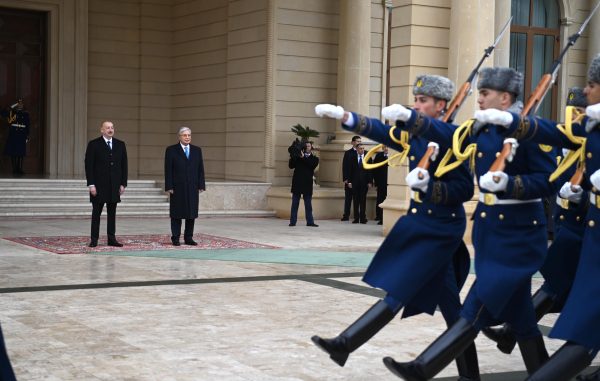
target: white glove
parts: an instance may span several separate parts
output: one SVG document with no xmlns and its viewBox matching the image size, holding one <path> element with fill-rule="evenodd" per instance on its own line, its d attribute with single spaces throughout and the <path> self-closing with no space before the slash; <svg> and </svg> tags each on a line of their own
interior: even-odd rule
<svg viewBox="0 0 600 381">
<path fill-rule="evenodd" d="M 573 185 L 569 182 L 566 182 L 561 188 L 559 192 L 559 196 L 564 199 L 566 199 L 571 202 L 579 204 L 582 198 L 583 194 L 583 189 L 578 185 Z"/>
<path fill-rule="evenodd" d="M 513 122 L 513 118 L 512 114 L 508 112 L 495 109 L 487 109 L 485 110 L 479 110 L 475 111 L 474 118 L 480 122 L 484 124 L 492 124 L 507 127 Z"/>
<path fill-rule="evenodd" d="M 590 181 L 597 191 L 600 191 L 600 169 L 597 169 L 590 177 Z"/>
<path fill-rule="evenodd" d="M 405 179 L 407 184 L 411 189 L 415 190 L 419 190 L 425 193 L 427 191 L 430 178 L 428 171 L 420 167 L 416 167 L 416 168 L 409 172 Z"/>
<path fill-rule="evenodd" d="M 439 144 L 434 142 L 429 142 L 428 144 L 428 148 L 431 147 L 435 148 L 434 149 L 434 153 L 431 155 L 430 160 L 431 162 L 435 162 L 436 159 L 439 153 Z"/>
<path fill-rule="evenodd" d="M 408 121 L 411 115 L 411 110 L 406 108 L 399 104 L 393 104 L 383 108 L 382 113 L 383 118 L 393 122 L 397 120 L 404 122 Z"/>
<path fill-rule="evenodd" d="M 506 190 L 508 183 L 508 175 L 502 171 L 498 171 L 492 172 L 488 171 L 485 175 L 481 176 L 479 180 L 479 187 L 493 193 L 502 192 Z"/>
<path fill-rule="evenodd" d="M 586 114 L 589 118 L 597 120 L 600 120 L 600 103 L 599 103 L 587 107 L 585 113 L 586 111 Z"/>
<path fill-rule="evenodd" d="M 325 116 L 336 119 L 342 119 L 345 113 L 344 109 L 340 106 L 329 104 L 320 104 L 315 107 L 315 112 L 320 118 Z"/>
<path fill-rule="evenodd" d="M 511 150 L 510 154 L 507 158 L 506 160 L 511 163 L 513 159 L 516 154 L 517 149 L 519 145 L 518 141 L 516 139 L 512 138 L 506 138 L 503 142 L 503 144 L 511 143 Z"/>
</svg>

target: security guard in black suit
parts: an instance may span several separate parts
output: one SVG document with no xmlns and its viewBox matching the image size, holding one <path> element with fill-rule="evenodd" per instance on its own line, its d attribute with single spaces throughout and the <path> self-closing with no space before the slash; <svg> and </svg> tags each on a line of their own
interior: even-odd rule
<svg viewBox="0 0 600 381">
<path fill-rule="evenodd" d="M 23 160 L 26 153 L 26 143 L 28 142 L 30 130 L 30 119 L 29 114 L 24 108 L 24 100 L 20 97 L 17 102 L 18 103 L 13 104 L 8 111 L 3 111 L 2 116 L 6 118 L 8 123 L 9 131 L 4 153 L 11 158 L 12 170 L 13 174 L 24 175 L 23 164 Z"/>
</svg>

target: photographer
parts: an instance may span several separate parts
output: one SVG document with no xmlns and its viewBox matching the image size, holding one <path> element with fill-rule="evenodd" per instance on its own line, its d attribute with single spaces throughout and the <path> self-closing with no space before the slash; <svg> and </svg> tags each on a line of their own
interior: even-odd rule
<svg viewBox="0 0 600 381">
<path fill-rule="evenodd" d="M 303 141 L 302 149 L 298 151 L 297 139 L 288 150 L 290 154 L 289 164 L 289 168 L 294 170 L 291 189 L 292 195 L 292 202 L 290 220 L 289 226 L 295 226 L 297 221 L 297 214 L 301 195 L 304 199 L 305 211 L 307 226 L 314 227 L 319 227 L 314 222 L 312 211 L 313 177 L 315 168 L 319 165 L 319 159 L 312 154 L 312 143 L 308 141 Z"/>
</svg>

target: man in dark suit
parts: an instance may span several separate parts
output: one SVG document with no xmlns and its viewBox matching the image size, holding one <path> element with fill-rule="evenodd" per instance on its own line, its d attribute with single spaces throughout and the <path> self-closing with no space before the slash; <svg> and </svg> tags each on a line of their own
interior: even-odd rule
<svg viewBox="0 0 600 381">
<path fill-rule="evenodd" d="M 92 212 L 91 239 L 89 247 L 96 247 L 99 236 L 100 217 L 105 203 L 107 207 L 107 227 L 108 245 L 119 247 L 124 246 L 117 241 L 115 236 L 116 226 L 116 213 L 117 203 L 121 202 L 120 197 L 124 192 L 127 185 L 128 171 L 127 153 L 125 143 L 113 137 L 114 133 L 114 124 L 110 121 L 103 121 L 100 129 L 102 136 L 92 140 L 88 144 L 85 155 L 85 167 L 87 183 L 93 208 Z"/>
<path fill-rule="evenodd" d="M 294 170 L 291 189 L 292 195 L 292 202 L 290 220 L 289 226 L 295 226 L 297 221 L 297 214 L 299 206 L 300 197 L 303 197 L 304 201 L 307 226 L 314 227 L 319 227 L 314 222 L 312 210 L 313 177 L 315 168 L 319 165 L 319 158 L 312 154 L 312 143 L 308 141 L 304 143 L 304 148 L 299 156 L 290 157 L 289 162 L 289 168 Z"/>
<path fill-rule="evenodd" d="M 350 162 L 349 178 L 350 180 L 347 185 L 351 190 L 353 195 L 354 211 L 354 218 L 353 223 L 367 224 L 366 211 L 366 199 L 368 190 L 372 185 L 372 179 L 371 172 L 364 169 L 363 162 L 365 154 L 363 145 L 359 143 L 356 147 L 356 158 Z"/>
<path fill-rule="evenodd" d="M 383 222 L 383 210 L 379 205 L 384 202 L 387 196 L 387 185 L 388 167 L 387 162 L 386 164 L 372 170 L 374 184 L 377 188 L 376 211 L 376 219 L 381 226 Z M 378 152 L 372 160 L 370 161 L 374 164 L 383 162 L 388 159 L 388 147 L 384 145 L 382 151 Z"/>
<path fill-rule="evenodd" d="M 9 131 L 4 153 L 11 157 L 13 174 L 24 175 L 23 166 L 23 160 L 26 153 L 26 144 L 29 140 L 30 124 L 30 119 L 29 114 L 24 108 L 24 102 L 22 98 L 19 98 L 17 102 L 11 106 L 9 110 L 3 110 L 1 113 L 4 118 L 5 116 L 8 123 Z"/>
<path fill-rule="evenodd" d="M 188 245 L 198 245 L 193 239 L 194 223 L 198 216 L 199 200 L 199 194 L 205 190 L 205 181 L 203 161 L 201 147 L 191 145 L 191 130 L 187 127 L 181 127 L 179 131 L 179 143 L 167 147 L 165 154 L 165 189 L 170 195 L 171 240 L 174 246 L 180 246 L 180 239 L 182 219 L 186 219 L 184 234 L 184 243 Z"/>
<path fill-rule="evenodd" d="M 345 151 L 342 163 L 342 172 L 345 192 L 344 209 L 343 218 L 342 216 L 341 221 L 348 221 L 349 219 L 351 205 L 353 198 L 352 188 L 351 190 L 348 185 L 350 181 L 350 168 L 353 162 L 356 161 L 356 146 L 361 143 L 361 137 L 357 135 L 352 137 L 352 147 L 346 151 Z"/>
</svg>

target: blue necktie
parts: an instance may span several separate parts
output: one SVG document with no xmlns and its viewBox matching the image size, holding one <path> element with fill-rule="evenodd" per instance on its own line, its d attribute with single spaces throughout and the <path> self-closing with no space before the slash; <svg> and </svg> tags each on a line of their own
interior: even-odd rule
<svg viewBox="0 0 600 381">
<path fill-rule="evenodd" d="M 112 150 L 111 141 L 109 141 L 111 140 L 107 141 L 108 148 L 111 150 Z"/>
<path fill-rule="evenodd" d="M 358 162 L 359 166 L 362 165 L 362 155 L 359 156 L 359 161 Z"/>
<path fill-rule="evenodd" d="M 185 146 L 184 151 L 187 159 L 188 158 L 189 160 L 189 146 Z"/>
</svg>

